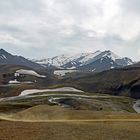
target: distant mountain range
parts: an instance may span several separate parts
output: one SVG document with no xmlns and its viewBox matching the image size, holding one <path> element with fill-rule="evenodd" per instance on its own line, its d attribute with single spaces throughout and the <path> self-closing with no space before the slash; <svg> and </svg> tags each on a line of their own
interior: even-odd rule
<svg viewBox="0 0 140 140">
<path fill-rule="evenodd" d="M 52 66 L 59 68 L 57 69 L 71 69 L 85 71 L 93 71 L 98 72 L 115 68 L 121 68 L 126 66 L 133 65 L 134 63 L 130 58 L 124 57 L 123 58 L 108 50 L 109 51 L 102 51 L 104 52 L 99 51 L 93 52 L 95 53 L 83 53 L 75 55 L 64 55 L 56 56 L 52 58 L 48 58 L 39 60 L 33 60 L 33 62 L 37 63 L 43 66 L 48 68 L 49 66 L 53 67 Z"/>
<path fill-rule="evenodd" d="M 38 70 L 41 69 L 53 70 L 66 69 L 74 70 L 87 71 L 102 72 L 100 71 L 108 70 L 116 68 L 120 68 L 133 65 L 136 66 L 138 65 L 139 67 L 139 63 L 137 63 L 135 64 L 130 58 L 124 57 L 123 58 L 108 50 L 109 51 L 102 51 L 104 52 L 98 51 L 97 51 L 93 53 L 83 53 L 75 55 L 62 55 L 51 58 L 49 58 L 38 60 L 30 60 L 20 56 L 13 55 L 9 53 L 3 49 L 0 49 L 0 64 L 17 65 L 25 66 L 30 68 Z"/>
</svg>

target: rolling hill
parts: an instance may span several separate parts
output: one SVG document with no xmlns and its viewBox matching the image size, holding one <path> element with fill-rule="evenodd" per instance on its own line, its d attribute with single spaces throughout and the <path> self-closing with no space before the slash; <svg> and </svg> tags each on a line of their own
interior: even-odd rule
<svg viewBox="0 0 140 140">
<path fill-rule="evenodd" d="M 77 73 L 69 74 L 66 76 L 61 80 L 58 82 L 61 84 L 73 86 L 77 88 L 81 89 L 84 91 L 98 93 L 102 93 L 120 96 L 129 96 L 133 98 L 140 98 L 140 69 L 139 67 L 137 68 L 131 68 L 115 69 L 102 72 L 98 73 Z"/>
</svg>

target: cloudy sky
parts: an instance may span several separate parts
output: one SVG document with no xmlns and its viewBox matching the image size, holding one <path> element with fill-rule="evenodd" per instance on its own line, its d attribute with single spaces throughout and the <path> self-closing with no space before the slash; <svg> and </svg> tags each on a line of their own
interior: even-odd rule
<svg viewBox="0 0 140 140">
<path fill-rule="evenodd" d="M 93 52 L 97 50 L 110 50 L 116 53 L 121 56 L 128 56 L 136 61 L 140 60 L 140 0 L 0 0 L 0 48 L 5 49 L 11 53 L 26 56 L 24 57 L 35 58 L 51 57 L 53 56 L 65 53 L 72 54 L 83 52 Z"/>
</svg>

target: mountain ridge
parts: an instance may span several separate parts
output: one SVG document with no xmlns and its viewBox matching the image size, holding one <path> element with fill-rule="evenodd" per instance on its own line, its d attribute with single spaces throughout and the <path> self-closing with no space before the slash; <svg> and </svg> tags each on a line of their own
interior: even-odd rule
<svg viewBox="0 0 140 140">
<path fill-rule="evenodd" d="M 73 69 L 84 70 L 95 71 L 99 71 L 108 70 L 114 68 L 119 68 L 134 64 L 134 63 L 130 58 L 126 57 L 121 57 L 117 55 L 109 50 L 104 51 L 102 52 L 98 50 L 98 51 L 91 53 L 82 53 L 80 54 L 67 56 L 63 54 L 64 55 L 57 56 L 50 58 L 43 59 L 39 60 L 32 61 L 45 66 L 52 65 L 56 67 L 59 67 L 63 69 Z M 90 67 L 89 69 L 87 68 Z M 99 68 L 100 66 L 100 70 Z"/>
<path fill-rule="evenodd" d="M 52 71 L 62 69 L 71 70 L 90 71 L 99 72 L 116 68 L 122 68 L 124 67 L 133 65 L 135 63 L 129 58 L 125 57 L 121 57 L 117 55 L 109 50 L 103 51 L 103 52 L 98 50 L 98 51 L 91 53 L 80 53 L 76 55 L 64 55 L 57 56 L 50 58 L 38 60 L 30 60 L 25 58 L 21 56 L 13 55 L 9 53 L 3 49 L 0 49 L 0 64 L 6 64 L 21 65 L 29 67 L 33 69 L 46 69 Z"/>
<path fill-rule="evenodd" d="M 43 69 L 43 67 L 42 66 L 27 59 L 21 56 L 13 55 L 3 49 L 0 49 L 0 65 L 6 64 L 17 65 L 25 66 L 33 69 Z"/>
</svg>

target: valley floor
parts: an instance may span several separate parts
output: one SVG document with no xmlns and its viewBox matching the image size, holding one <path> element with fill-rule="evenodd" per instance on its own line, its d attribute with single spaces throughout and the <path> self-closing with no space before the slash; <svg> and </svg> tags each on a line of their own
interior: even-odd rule
<svg viewBox="0 0 140 140">
<path fill-rule="evenodd" d="M 19 96 L 9 97 L 5 97 L 0 99 L 0 140 L 139 140 L 140 136 L 140 115 L 138 114 L 136 109 L 139 109 L 139 102 L 134 102 L 134 99 L 126 97 L 118 96 L 104 95 L 93 93 L 87 93 L 68 87 L 62 88 L 53 89 L 39 90 L 26 90 L 22 92 Z"/>
<path fill-rule="evenodd" d="M 139 140 L 140 136 L 139 129 L 140 131 L 140 122 L 126 122 L 128 121 L 122 122 L 110 122 L 106 121 L 102 122 L 83 122 L 85 121 L 77 122 L 36 122 L 32 123 L 26 122 L 16 122 L 4 121 L 0 121 L 0 140 Z"/>
</svg>

